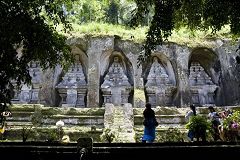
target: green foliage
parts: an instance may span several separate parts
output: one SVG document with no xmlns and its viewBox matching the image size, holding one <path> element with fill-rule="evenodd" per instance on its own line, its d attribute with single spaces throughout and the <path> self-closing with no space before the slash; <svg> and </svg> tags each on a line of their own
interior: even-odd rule
<svg viewBox="0 0 240 160">
<path fill-rule="evenodd" d="M 199 132 L 200 130 L 205 131 L 210 130 L 211 128 L 211 122 L 208 121 L 206 117 L 199 115 L 194 116 L 190 117 L 190 119 L 188 123 L 186 124 L 186 128 L 192 130 L 194 132 Z"/>
<path fill-rule="evenodd" d="M 131 1 L 125 0 L 110 0 L 112 1 L 106 0 L 83 0 L 79 1 L 76 1 L 73 5 L 67 12 L 67 19 L 72 22 L 75 23 L 80 24 L 94 22 L 107 22 L 113 24 L 122 24 L 124 25 L 128 23 L 130 19 L 131 15 L 131 11 L 135 8 L 135 3 Z"/>
<path fill-rule="evenodd" d="M 229 126 L 230 122 L 235 122 L 239 124 L 240 124 L 240 111 L 234 111 L 232 115 L 229 116 L 224 119 L 223 120 L 223 125 L 224 129 L 229 130 Z"/>
<path fill-rule="evenodd" d="M 147 29 L 146 27 L 139 27 L 134 29 L 119 25 L 114 25 L 105 23 L 101 23 L 91 22 L 93 23 L 88 23 L 80 25 L 76 24 L 73 24 L 73 30 L 71 33 L 71 35 L 73 35 L 77 37 L 82 37 L 86 35 L 95 36 L 112 36 L 116 35 L 120 36 L 123 40 L 130 40 L 135 42 L 140 43 L 145 41 L 145 35 L 146 37 L 145 31 L 146 33 Z"/>
<path fill-rule="evenodd" d="M 34 126 L 40 126 L 42 123 L 43 116 L 41 111 L 41 107 L 37 106 L 35 106 L 35 110 L 31 117 L 31 120 Z"/>
<path fill-rule="evenodd" d="M 42 68 L 45 69 L 49 67 L 54 67 L 58 64 L 64 65 L 71 62 L 72 58 L 70 55 L 70 47 L 66 43 L 66 37 L 58 33 L 55 28 L 58 24 L 63 24 L 65 31 L 71 29 L 70 23 L 66 20 L 62 6 L 65 5 L 70 7 L 70 0 L 49 0 L 51 1 L 35 0 L 28 1 L 22 0 L 7 0 L 9 1 L 1 0 L 0 1 L 0 48 L 0 102 L 5 103 L 11 103 L 14 93 L 13 92 L 14 86 L 12 81 L 16 81 L 17 86 L 23 83 L 31 83 L 31 77 L 28 71 L 30 61 L 35 61 L 39 62 Z"/>
<path fill-rule="evenodd" d="M 42 110 L 41 111 L 42 115 L 46 116 L 46 115 L 50 116 L 54 115 L 61 114 L 61 109 L 56 107 L 44 107 L 40 109 Z"/>
<path fill-rule="evenodd" d="M 83 0 L 79 1 L 75 1 L 73 4 L 72 8 L 69 8 L 69 10 L 67 10 L 67 19 L 72 22 L 75 23 L 80 24 L 89 22 L 96 21 L 100 22 L 101 20 L 105 19 L 104 14 L 104 5 L 98 1 L 96 0 Z"/>
<path fill-rule="evenodd" d="M 109 7 L 109 9 L 107 11 L 107 22 L 111 23 L 112 24 L 118 24 L 118 18 L 119 10 L 119 6 L 115 1 L 111 1 Z"/>
<path fill-rule="evenodd" d="M 60 139 L 59 135 L 58 130 L 54 128 L 54 129 L 47 128 L 45 129 L 35 128 L 34 133 L 34 139 L 38 141 L 41 140 L 47 141 L 49 142 L 58 141 Z"/>
<path fill-rule="evenodd" d="M 22 141 L 25 142 L 26 142 L 29 137 L 32 133 L 32 126 L 23 126 L 22 129 Z"/>
<path fill-rule="evenodd" d="M 109 128 L 105 128 L 103 131 L 103 132 L 100 136 L 101 141 L 104 142 L 112 143 L 113 142 L 116 137 L 117 139 L 117 133 Z"/>
<path fill-rule="evenodd" d="M 211 126 L 212 126 L 210 121 L 208 121 L 206 117 L 201 115 L 197 115 L 195 116 L 191 116 L 188 123 L 186 124 L 186 128 L 192 131 L 194 135 L 194 138 L 196 138 L 198 142 L 200 139 L 200 137 L 202 141 L 207 141 L 205 140 L 209 139 L 209 133 L 212 133 L 213 131 Z"/>
<path fill-rule="evenodd" d="M 238 141 L 240 140 L 239 129 L 240 131 L 239 125 L 240 127 L 240 111 L 236 110 L 231 113 L 233 114 L 227 115 L 229 116 L 224 119 L 223 120 L 223 128 L 222 130 L 223 140 L 228 141 Z"/>
</svg>

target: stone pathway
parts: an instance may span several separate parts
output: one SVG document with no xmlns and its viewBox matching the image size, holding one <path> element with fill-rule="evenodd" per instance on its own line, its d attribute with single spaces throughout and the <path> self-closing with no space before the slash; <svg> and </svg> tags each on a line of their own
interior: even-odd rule
<svg viewBox="0 0 240 160">
<path fill-rule="evenodd" d="M 116 133 L 117 139 L 116 143 L 117 142 L 121 142 L 125 143 L 130 142 L 135 142 L 135 135 L 133 121 L 133 112 L 132 107 L 130 104 L 126 104 L 122 106 L 113 106 L 113 105 L 106 107 L 106 110 L 110 109 L 109 110 L 112 114 L 105 114 L 105 117 L 109 120 L 111 120 L 107 122 L 107 121 L 104 122 L 105 126 L 105 127 L 109 128 Z M 106 112 L 110 113 L 108 111 Z"/>
</svg>

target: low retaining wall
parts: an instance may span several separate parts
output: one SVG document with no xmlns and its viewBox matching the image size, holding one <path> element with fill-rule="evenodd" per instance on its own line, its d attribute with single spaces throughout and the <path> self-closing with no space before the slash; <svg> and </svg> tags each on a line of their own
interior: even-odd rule
<svg viewBox="0 0 240 160">
<path fill-rule="evenodd" d="M 131 160 L 154 159 L 185 159 L 190 156 L 199 159 L 209 159 L 209 157 L 218 158 L 222 159 L 225 158 L 230 159 L 234 158 L 238 158 L 240 150 L 240 145 L 236 143 L 217 142 L 213 143 L 206 142 L 206 143 L 151 143 L 108 143 L 88 143 L 92 141 L 85 143 L 86 139 L 82 139 L 79 143 L 68 143 L 64 144 L 60 143 L 32 142 L 23 143 L 3 142 L 0 143 L 0 150 L 1 156 L 6 158 L 9 160 L 23 159 L 26 160 L 35 160 L 39 159 L 44 160 L 118 160 Z M 84 155 L 81 156 L 82 151 Z"/>
</svg>

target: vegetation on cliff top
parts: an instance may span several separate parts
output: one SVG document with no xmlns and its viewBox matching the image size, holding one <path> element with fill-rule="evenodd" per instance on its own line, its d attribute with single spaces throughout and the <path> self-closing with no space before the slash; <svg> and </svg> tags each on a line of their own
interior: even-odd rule
<svg viewBox="0 0 240 160">
<path fill-rule="evenodd" d="M 106 23 L 92 22 L 90 23 L 86 23 L 81 25 L 77 24 L 72 24 L 73 29 L 71 32 L 67 33 L 62 33 L 63 34 L 69 37 L 83 37 L 87 35 L 88 36 L 96 37 L 107 36 L 112 36 L 116 35 L 120 37 L 121 37 L 122 40 L 128 40 L 132 41 L 136 43 L 142 43 L 142 44 L 146 41 L 146 37 L 148 29 L 148 27 L 147 26 L 143 26 L 135 28 L 135 29 L 121 25 L 112 24 Z M 201 46 L 208 47 L 214 47 L 214 45 L 213 41 L 219 39 L 230 39 L 233 37 L 229 34 L 230 32 L 230 28 L 229 26 L 225 26 L 219 31 L 213 34 L 211 30 L 203 31 L 197 30 L 199 31 L 192 31 L 189 29 L 185 27 L 179 28 L 178 30 L 174 30 L 172 34 L 168 39 L 168 42 L 172 42 L 180 45 L 184 45 L 190 47 L 197 47 Z M 61 28 L 61 27 L 57 28 L 61 34 Z"/>
</svg>

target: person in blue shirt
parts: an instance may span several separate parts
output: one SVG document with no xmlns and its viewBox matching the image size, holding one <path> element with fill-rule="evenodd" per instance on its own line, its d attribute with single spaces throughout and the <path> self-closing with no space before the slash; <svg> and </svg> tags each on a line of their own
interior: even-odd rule
<svg viewBox="0 0 240 160">
<path fill-rule="evenodd" d="M 151 104 L 150 103 L 146 103 L 145 108 L 144 112 L 143 110 L 144 123 L 143 121 L 144 129 L 144 133 L 142 138 L 142 142 L 144 143 L 148 142 L 146 143 L 153 143 L 155 139 L 155 130 L 158 124 L 157 120 L 156 119 L 154 110 L 151 108 Z"/>
</svg>

